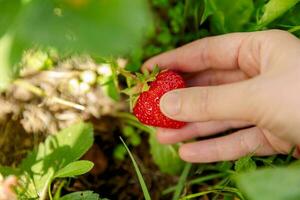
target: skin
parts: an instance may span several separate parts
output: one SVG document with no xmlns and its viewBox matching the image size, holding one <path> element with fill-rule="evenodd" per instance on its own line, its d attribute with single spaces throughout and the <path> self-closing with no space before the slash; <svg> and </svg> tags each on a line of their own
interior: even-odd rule
<svg viewBox="0 0 300 200">
<path fill-rule="evenodd" d="M 165 69 L 171 69 L 184 73 L 189 88 L 174 90 L 167 93 L 161 98 L 160 107 L 164 114 L 172 119 L 189 122 L 187 126 L 177 130 L 157 128 L 157 139 L 164 144 L 169 144 L 188 141 L 180 146 L 179 153 L 182 159 L 189 162 L 199 162 L 204 163 L 227 160 L 234 160 L 251 153 L 260 156 L 289 153 L 294 145 L 298 148 L 294 151 L 294 157 L 299 157 L 300 129 L 300 40 L 287 32 L 275 30 L 244 33 L 236 33 L 204 38 L 193 42 L 171 51 L 161 54 L 150 59 L 142 67 L 150 69 L 156 64 Z M 231 134 L 224 136 L 218 136 L 217 134 L 233 128 L 239 130 Z M 212 135 L 216 137 L 196 141 L 191 139 Z"/>
</svg>

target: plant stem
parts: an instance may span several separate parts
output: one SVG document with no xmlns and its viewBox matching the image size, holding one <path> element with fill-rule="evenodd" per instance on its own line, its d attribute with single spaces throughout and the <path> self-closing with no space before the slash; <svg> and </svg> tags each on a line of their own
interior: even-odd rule
<svg viewBox="0 0 300 200">
<path fill-rule="evenodd" d="M 14 84 L 15 84 L 31 92 L 36 95 L 41 97 L 45 97 L 46 96 L 45 92 L 41 89 L 32 84 L 27 81 L 21 80 L 23 79 L 19 79 L 15 81 L 14 80 Z"/>
<path fill-rule="evenodd" d="M 65 180 L 63 180 L 59 185 L 56 190 L 54 197 L 54 200 L 59 200 L 59 199 L 61 195 L 61 191 L 64 186 L 65 185 L 67 181 Z"/>
<path fill-rule="evenodd" d="M 74 108 L 78 110 L 84 111 L 85 109 L 85 107 L 84 106 L 67 100 L 57 97 L 56 96 L 52 97 L 48 95 L 41 89 L 32 84 L 27 81 L 20 79 L 18 79 L 13 83 L 27 90 L 40 97 L 45 97 L 50 98 L 48 99 L 54 103 L 57 103 L 63 105 Z"/>
<path fill-rule="evenodd" d="M 129 113 L 125 112 L 116 112 L 118 113 L 114 113 L 113 116 L 120 118 L 125 122 L 133 126 L 135 126 L 135 127 L 148 133 L 151 134 L 155 132 L 155 129 L 149 126 L 146 126 L 140 123 L 136 118 L 136 117 Z"/>
<path fill-rule="evenodd" d="M 54 200 L 53 199 L 51 192 L 51 181 L 48 186 L 48 193 L 50 200 Z"/>
<path fill-rule="evenodd" d="M 220 178 L 229 175 L 226 173 L 220 173 L 216 174 L 213 174 L 197 178 L 190 181 L 189 182 L 188 184 L 191 185 L 200 184 L 206 181 L 211 180 L 216 178 Z M 171 192 L 175 191 L 176 187 L 177 186 L 173 186 L 169 188 L 168 188 L 161 193 L 164 195 L 169 194 Z"/>
</svg>

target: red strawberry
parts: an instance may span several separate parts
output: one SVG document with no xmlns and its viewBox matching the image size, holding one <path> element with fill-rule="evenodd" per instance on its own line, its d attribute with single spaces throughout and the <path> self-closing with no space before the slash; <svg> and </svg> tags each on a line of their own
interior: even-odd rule
<svg viewBox="0 0 300 200">
<path fill-rule="evenodd" d="M 182 127 L 187 123 L 174 120 L 167 117 L 161 112 L 159 107 L 160 99 L 166 92 L 176 89 L 186 87 L 183 78 L 179 74 L 175 72 L 170 70 L 166 70 L 159 73 L 154 81 L 150 83 L 150 87 L 148 91 L 142 92 L 138 98 L 138 99 L 133 110 L 134 115 L 139 119 L 139 121 L 147 125 L 156 126 L 156 127 L 173 128 L 177 129 Z"/>
</svg>

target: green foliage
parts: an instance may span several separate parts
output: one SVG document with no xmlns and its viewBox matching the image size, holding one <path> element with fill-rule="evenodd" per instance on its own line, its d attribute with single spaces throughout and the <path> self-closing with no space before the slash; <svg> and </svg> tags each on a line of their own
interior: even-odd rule
<svg viewBox="0 0 300 200">
<path fill-rule="evenodd" d="M 105 200 L 107 199 L 100 198 L 98 194 L 94 193 L 91 191 L 82 191 L 80 192 L 74 192 L 66 195 L 60 198 L 59 200 Z"/>
<path fill-rule="evenodd" d="M 127 155 L 127 153 L 126 148 L 122 145 L 121 144 L 117 145 L 114 149 L 113 153 L 113 157 L 118 160 L 124 160 L 126 155 Z"/>
<path fill-rule="evenodd" d="M 19 12 L 22 5 L 22 1 L 20 0 L 0 0 L 0 11 L 1 15 L 0 20 L 0 38 L 3 36 L 9 27 L 13 25 L 13 23 L 12 23 L 17 16 Z"/>
<path fill-rule="evenodd" d="M 8 32 L 1 37 L 0 38 L 0 74 L 1 72 L 0 81 L 0 91 L 1 91 L 7 87 L 11 80 L 15 77 L 16 73 L 18 70 L 19 66 L 15 65 L 20 59 L 24 49 L 25 49 L 26 45 L 19 41 L 15 38 L 15 34 L 12 32 Z"/>
<path fill-rule="evenodd" d="M 259 170 L 242 173 L 236 176 L 235 179 L 239 188 L 241 189 L 250 200 L 283 200 L 287 199 L 292 200 L 296 200 L 300 199 L 300 192 L 299 188 L 300 182 L 300 170 L 299 166 L 295 167 L 273 168 L 259 169 Z"/>
<path fill-rule="evenodd" d="M 129 145 L 130 144 L 134 146 L 136 146 L 140 144 L 141 142 L 141 138 L 138 132 L 138 130 L 134 129 L 134 127 L 126 125 L 122 127 L 122 132 L 124 136 L 128 138 Z"/>
<path fill-rule="evenodd" d="M 143 1 L 126 1 L 114 0 L 107 2 L 94 0 L 77 2 L 69 1 L 36 0 L 32 0 L 22 9 L 22 13 L 17 22 L 18 26 L 17 31 L 20 38 L 31 41 L 44 46 L 53 46 L 63 51 L 85 52 L 94 55 L 98 55 L 99 53 L 126 52 L 131 47 L 136 45 L 141 38 L 140 32 L 148 23 L 147 18 L 147 12 L 141 13 L 145 10 Z M 123 23 L 136 21 L 135 26 L 129 23 Z M 114 44 L 118 44 L 117 48 Z"/>
<path fill-rule="evenodd" d="M 37 198 L 44 199 L 47 194 L 47 190 L 50 190 L 51 183 L 55 178 L 72 177 L 86 173 L 94 166 L 90 161 L 77 161 L 91 146 L 93 142 L 93 130 L 91 125 L 82 122 L 62 130 L 54 135 L 48 136 L 44 143 L 39 144 L 38 148 L 29 153 L 27 157 L 21 162 L 20 166 L 16 169 L 5 167 L 1 167 L 0 172 L 7 176 L 11 174 L 16 175 L 20 178 L 21 184 L 17 191 L 21 199 L 22 198 Z"/>
<path fill-rule="evenodd" d="M 50 136 L 44 141 L 46 142 L 40 144 L 37 149 L 30 153 L 28 155 L 22 162 L 20 166 L 20 169 L 30 176 L 33 182 L 36 190 L 37 194 L 43 195 L 58 171 L 64 168 L 69 164 L 79 159 L 91 146 L 93 142 L 93 130 L 91 124 L 79 123 L 67 128 L 52 136 Z"/>
<path fill-rule="evenodd" d="M 181 200 L 195 199 L 196 197 L 200 197 L 211 193 L 215 193 L 216 195 L 223 194 L 224 196 L 230 194 L 228 195 L 233 195 L 237 196 L 238 199 L 245 200 L 241 194 L 240 193 L 238 189 L 231 187 L 222 187 L 220 188 L 208 189 L 208 190 L 201 192 L 188 195 L 181 198 Z"/>
<path fill-rule="evenodd" d="M 250 22 L 249 21 L 254 10 L 253 0 L 238 0 L 233 2 L 230 0 L 211 0 L 208 2 L 206 2 L 206 8 L 210 9 L 209 12 L 210 13 L 214 12 L 211 16 L 210 22 L 211 28 L 213 33 L 218 33 L 216 34 L 224 33 L 240 31 L 244 31 L 245 29 L 245 25 Z"/>
<path fill-rule="evenodd" d="M 256 165 L 255 161 L 252 160 L 251 156 L 246 156 L 244 157 L 243 157 L 236 161 L 235 164 L 234 168 L 236 172 L 241 172 L 252 171 L 256 169 Z"/>
<path fill-rule="evenodd" d="M 11 175 L 18 175 L 20 174 L 20 170 L 16 168 L 9 167 L 3 166 L 0 165 L 0 174 L 5 177 Z"/>
<path fill-rule="evenodd" d="M 150 154 L 151 152 L 152 158 L 153 160 L 162 172 L 172 174 L 179 174 L 182 170 L 184 166 L 184 162 L 180 159 L 178 153 L 177 154 L 178 145 L 163 145 L 158 142 L 155 136 L 156 132 L 154 128 L 141 124 L 134 116 L 128 113 L 118 113 L 118 117 L 125 123 L 145 132 L 149 134 Z"/>
<path fill-rule="evenodd" d="M 174 33 L 179 33 L 182 29 L 184 25 L 184 18 L 182 17 L 184 13 L 184 5 L 183 3 L 179 1 L 177 4 L 170 9 L 168 10 L 168 14 L 171 20 L 170 22 L 171 28 Z"/>
<path fill-rule="evenodd" d="M 186 163 L 184 167 L 180 177 L 178 183 L 176 187 L 173 195 L 172 200 L 176 200 L 180 198 L 180 196 L 185 185 L 185 183 L 189 173 L 192 166 L 192 164 L 190 163 Z"/>
<path fill-rule="evenodd" d="M 60 178 L 73 177 L 81 175 L 86 173 L 92 169 L 94 165 L 92 162 L 84 160 L 79 160 L 81 161 L 75 161 L 70 163 L 63 168 L 56 172 L 54 177 L 56 178 Z"/>
<path fill-rule="evenodd" d="M 93 56 L 106 55 L 123 55 L 129 53 L 132 48 L 138 48 L 143 41 L 145 37 L 151 29 L 151 17 L 145 0 L 113 0 L 109 1 L 87 0 L 76 1 L 66 0 L 61 1 L 55 0 L 32 0 L 28 1 L 14 0 L 0 0 L 0 66 L 1 77 L 0 82 L 1 90 L 5 87 L 18 71 L 13 68 L 20 60 L 23 51 L 33 46 L 44 47 L 55 47 L 61 54 L 80 53 L 89 54 Z"/>
<path fill-rule="evenodd" d="M 265 5 L 264 10 L 264 12 L 262 16 L 259 20 L 258 25 L 261 27 L 268 25 L 271 22 L 282 15 L 283 14 L 288 10 L 296 5 L 299 1 L 300 0 L 283 0 L 285 1 L 279 0 L 271 0 Z"/>
<path fill-rule="evenodd" d="M 193 40 L 207 36 L 240 31 L 262 30 L 272 28 L 277 28 L 288 30 L 296 35 L 300 35 L 300 7 L 299 0 L 210 0 L 188 1 L 155 0 L 149 1 L 155 12 L 156 29 L 150 29 L 150 16 L 144 1 L 138 0 L 115 0 L 109 1 L 87 0 L 74 1 L 70 0 L 32 0 L 28 1 L 14 0 L 0 0 L 0 88 L 4 88 L 16 75 L 19 67 L 17 64 L 24 50 L 32 47 L 44 49 L 50 46 L 55 47 L 60 54 L 86 53 L 97 59 L 100 55 L 121 54 L 129 56 L 129 62 L 125 68 L 131 71 L 138 71 L 144 60 L 156 54 L 169 50 Z M 247 156 L 235 162 L 222 162 L 214 164 L 200 164 L 198 173 L 189 173 L 191 164 L 186 164 L 180 160 L 177 151 L 178 145 L 162 145 L 157 142 L 154 129 L 142 125 L 133 116 L 120 117 L 125 122 L 122 131 L 128 145 L 135 146 L 141 143 L 140 130 L 149 133 L 150 151 L 154 161 L 162 172 L 173 174 L 181 174 L 178 184 L 167 189 L 165 193 L 175 192 L 174 199 L 178 199 L 182 192 L 185 185 L 199 185 L 204 184 L 210 186 L 204 191 L 186 196 L 182 199 L 188 199 L 215 194 L 214 199 L 220 199 L 219 194 L 226 199 L 238 198 L 243 200 L 240 190 L 250 199 L 299 199 L 299 162 L 292 167 L 286 168 L 273 168 L 277 165 L 283 165 L 289 163 L 290 159 L 275 156 L 262 158 Z M 88 161 L 77 161 L 92 143 L 92 131 L 89 125 L 81 124 L 62 132 L 56 136 L 51 136 L 24 160 L 19 168 L 15 169 L 0 166 L 0 172 L 5 176 L 12 174 L 17 174 L 21 181 L 23 190 L 18 189 L 24 196 L 35 198 L 45 195 L 55 177 L 72 177 L 87 172 L 93 165 Z M 116 100 L 120 100 L 119 78 L 113 63 L 100 61 L 104 64 L 109 63 L 110 73 L 101 75 L 98 81 L 103 87 L 106 94 Z M 117 145 L 113 154 L 115 158 L 122 160 L 129 153 L 133 163 L 146 198 L 150 198 L 146 185 L 135 161 L 126 146 Z M 95 194 L 90 191 L 69 194 L 61 198 L 62 200 L 75 199 L 100 199 L 99 195 Z M 145 32 L 150 32 L 152 37 L 143 47 L 139 46 L 145 36 Z M 232 184 L 229 177 L 233 174 L 237 185 Z M 255 169 L 261 165 L 274 167 L 265 169 Z M 188 174 L 197 176 L 190 180 Z M 126 87 L 123 92 L 129 92 Z M 133 83 L 129 78 L 127 82 Z"/>
<path fill-rule="evenodd" d="M 200 24 L 203 24 L 209 16 L 213 14 L 217 9 L 214 3 L 214 1 L 208 0 L 204 0 L 204 5 L 205 5 L 203 14 L 201 18 Z"/>
<path fill-rule="evenodd" d="M 140 130 L 137 129 L 132 126 L 128 125 L 125 125 L 121 127 L 121 129 L 122 133 L 126 139 L 127 140 L 125 140 L 128 145 L 137 146 L 141 144 L 141 139 L 142 141 L 140 134 Z M 124 160 L 127 153 L 126 149 L 124 146 L 124 145 L 119 144 L 114 148 L 113 157 L 119 160 Z"/>
<path fill-rule="evenodd" d="M 178 146 L 176 145 L 163 145 L 158 142 L 155 136 L 155 133 L 151 133 L 149 138 L 150 150 L 150 152 L 154 161 L 159 167 L 160 171 L 171 174 L 176 174 L 180 173 L 184 166 L 184 162 L 180 159 L 178 153 L 177 154 Z"/>
<path fill-rule="evenodd" d="M 270 25 L 276 28 L 286 29 L 290 32 L 294 34 L 298 37 L 300 36 L 300 14 L 299 10 L 300 8 L 300 4 L 299 2 L 296 6 L 288 10 L 284 15 L 273 22 Z"/>
<path fill-rule="evenodd" d="M 155 6 L 158 6 L 164 8 L 168 6 L 169 6 L 170 2 L 169 4 L 169 0 L 152 0 L 152 4 Z"/>
</svg>

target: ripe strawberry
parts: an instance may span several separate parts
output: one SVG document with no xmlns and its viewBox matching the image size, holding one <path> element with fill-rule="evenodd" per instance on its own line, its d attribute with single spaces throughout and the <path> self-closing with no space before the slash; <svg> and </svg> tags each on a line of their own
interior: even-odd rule
<svg viewBox="0 0 300 200">
<path fill-rule="evenodd" d="M 139 119 L 139 121 L 147 125 L 156 126 L 156 127 L 173 128 L 177 129 L 182 127 L 187 123 L 174 120 L 167 117 L 161 112 L 159 107 L 160 99 L 166 92 L 176 89 L 186 87 L 183 78 L 179 74 L 175 72 L 170 70 L 166 70 L 159 73 L 154 81 L 150 83 L 150 87 L 148 91 L 142 92 L 138 98 L 133 110 L 134 115 Z"/>
</svg>

